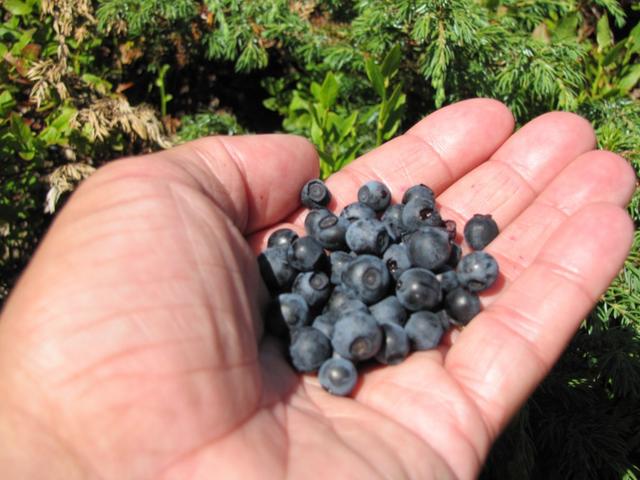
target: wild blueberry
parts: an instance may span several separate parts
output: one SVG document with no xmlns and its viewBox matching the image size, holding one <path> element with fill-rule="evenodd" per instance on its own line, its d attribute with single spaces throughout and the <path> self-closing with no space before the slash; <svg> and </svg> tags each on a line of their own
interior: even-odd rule
<svg viewBox="0 0 640 480">
<path fill-rule="evenodd" d="M 377 354 L 380 348 L 382 341 L 382 333 L 379 326 L 371 315 L 361 312 L 353 312 L 344 316 L 335 324 L 332 339 L 332 344 L 336 353 L 345 358 L 355 361 L 362 361 L 371 358 Z"/>
<path fill-rule="evenodd" d="M 354 255 L 346 252 L 340 251 L 335 251 L 330 254 L 329 258 L 331 265 L 331 282 L 335 285 L 339 285 L 342 281 L 342 273 L 348 265 L 355 257 Z"/>
<path fill-rule="evenodd" d="M 298 270 L 293 267 L 288 260 L 288 247 L 284 246 L 266 248 L 258 257 L 258 264 L 261 275 L 266 285 L 271 292 L 275 292 L 284 290 L 290 288 L 295 278 L 298 274 Z"/>
<path fill-rule="evenodd" d="M 435 276 L 431 271 L 421 268 L 412 268 L 405 271 L 398 280 L 396 286 L 396 295 L 401 304 L 409 310 L 416 311 L 435 307 L 441 300 L 442 296 L 440 284 Z"/>
<path fill-rule="evenodd" d="M 449 258 L 452 248 L 445 230 L 433 227 L 425 227 L 412 234 L 408 242 L 408 251 L 410 260 L 414 266 L 424 268 L 431 270 L 436 270 L 445 264 Z"/>
<path fill-rule="evenodd" d="M 429 226 L 438 227 L 442 225 L 442 219 L 436 207 L 435 202 L 429 199 L 419 197 L 411 200 L 404 206 L 402 213 L 402 223 L 408 231 L 414 231 L 423 226 Z"/>
<path fill-rule="evenodd" d="M 402 201 L 403 204 L 406 204 L 410 201 L 415 198 L 421 198 L 431 200 L 435 206 L 435 195 L 432 189 L 423 184 L 418 184 L 413 186 L 406 190 L 403 196 Z"/>
<path fill-rule="evenodd" d="M 481 303 L 476 293 L 467 290 L 461 287 L 459 287 L 451 291 L 446 295 L 444 303 L 446 308 L 446 311 L 452 320 L 452 323 L 459 325 L 466 325 L 481 311 Z"/>
<path fill-rule="evenodd" d="M 293 293 L 285 293 L 278 295 L 272 302 L 269 308 L 267 316 L 267 327 L 270 332 L 279 337 L 283 337 L 287 335 L 289 330 L 306 326 L 310 323 L 309 309 L 305 300 L 301 295 Z"/>
<path fill-rule="evenodd" d="M 455 221 L 453 220 L 444 220 L 442 225 L 443 227 L 447 232 L 448 233 L 450 242 L 454 242 L 457 234 L 457 226 Z"/>
<path fill-rule="evenodd" d="M 439 317 L 441 321 L 443 327 L 445 331 L 450 329 L 454 324 L 455 326 L 455 322 L 447 312 L 445 309 L 443 309 L 436 312 L 435 312 Z"/>
<path fill-rule="evenodd" d="M 293 241 L 300 236 L 294 231 L 288 228 L 282 228 L 275 231 L 269 236 L 268 240 L 267 247 L 286 246 L 288 247 Z"/>
<path fill-rule="evenodd" d="M 376 255 L 381 255 L 386 249 L 390 243 L 390 239 L 386 229 L 383 223 L 375 219 L 363 219 L 352 222 L 346 232 L 346 242 L 350 249 L 357 253 L 368 253 Z"/>
<path fill-rule="evenodd" d="M 331 342 L 328 337 L 318 330 L 312 327 L 303 327 L 296 330 L 294 335 L 292 335 L 292 342 L 289 349 L 292 362 L 296 370 L 300 372 L 312 372 L 317 370 L 332 354 Z"/>
<path fill-rule="evenodd" d="M 460 286 L 455 270 L 446 270 L 435 275 L 440 283 L 443 292 L 448 292 Z"/>
<path fill-rule="evenodd" d="M 335 287 L 325 307 L 328 312 L 329 310 L 341 313 L 354 310 L 360 310 L 368 312 L 368 308 L 362 301 L 358 299 L 356 292 L 341 285 Z"/>
<path fill-rule="evenodd" d="M 480 250 L 486 247 L 492 240 L 496 238 L 499 232 L 497 224 L 493 219 L 491 215 L 476 214 L 465 224 L 464 231 L 464 237 L 467 243 L 475 250 Z"/>
<path fill-rule="evenodd" d="M 326 262 L 326 257 L 322 246 L 313 237 L 305 236 L 297 239 L 288 247 L 287 254 L 287 258 L 290 265 L 300 271 L 306 272 L 311 271 L 319 267 Z"/>
<path fill-rule="evenodd" d="M 357 195 L 358 201 L 367 205 L 377 212 L 380 212 L 386 209 L 389 205 L 391 201 L 391 194 L 386 185 L 378 181 L 369 181 L 360 188 Z"/>
<path fill-rule="evenodd" d="M 491 287 L 495 282 L 499 272 L 499 268 L 497 262 L 491 255 L 484 251 L 476 251 L 462 257 L 457 267 L 456 271 L 461 285 L 473 292 L 477 292 L 485 290 Z"/>
<path fill-rule="evenodd" d="M 341 396 L 349 395 L 355 386 L 358 378 L 357 370 L 352 362 L 343 358 L 336 357 L 326 360 L 322 365 L 318 373 L 318 379 L 322 387 L 330 393 L 334 395 Z"/>
<path fill-rule="evenodd" d="M 396 242 L 400 241 L 404 228 L 402 224 L 402 213 L 404 206 L 402 203 L 388 206 L 382 216 L 381 220 L 385 226 L 392 241 Z"/>
<path fill-rule="evenodd" d="M 383 332 L 383 339 L 381 347 L 375 359 L 379 362 L 388 365 L 394 365 L 403 361 L 409 353 L 410 347 L 409 338 L 405 330 L 402 326 L 395 324 L 387 323 L 380 326 Z"/>
<path fill-rule="evenodd" d="M 296 278 L 292 287 L 292 292 L 298 294 L 303 297 L 311 309 L 317 310 L 325 304 L 331 293 L 331 285 L 328 276 L 323 272 L 301 272 Z"/>
<path fill-rule="evenodd" d="M 383 262 L 387 267 L 392 277 L 397 281 L 401 274 L 412 266 L 409 258 L 407 249 L 405 244 L 393 244 L 387 248 L 383 255 Z"/>
<path fill-rule="evenodd" d="M 301 202 L 306 208 L 312 209 L 325 207 L 329 202 L 331 198 L 331 195 L 328 189 L 322 180 L 318 179 L 312 179 L 303 186 L 300 197 L 301 198 Z"/>
<path fill-rule="evenodd" d="M 406 323 L 407 315 L 406 311 L 395 295 L 387 297 L 379 302 L 370 306 L 369 311 L 379 324 L 388 323 L 396 324 L 402 326 Z"/>
<path fill-rule="evenodd" d="M 324 209 L 317 209 L 311 211 L 307 216 L 305 220 L 305 228 L 308 234 L 318 241 L 322 247 L 332 250 L 340 250 L 346 248 L 345 240 L 346 230 L 349 225 L 347 221 L 338 217 L 328 210 Z"/>
<path fill-rule="evenodd" d="M 332 338 L 334 326 L 337 321 L 339 317 L 333 312 L 326 312 L 316 317 L 313 321 L 312 326 L 317 329 L 324 333 L 328 338 Z"/>
<path fill-rule="evenodd" d="M 390 283 L 390 276 L 386 267 L 380 258 L 370 255 L 358 255 L 347 267 L 343 273 L 342 278 L 343 283 L 346 287 L 354 292 L 358 298 L 368 305 L 375 303 L 385 297 L 389 289 Z"/>
<path fill-rule="evenodd" d="M 340 217 L 346 220 L 351 223 L 363 219 L 377 219 L 376 212 L 372 208 L 364 204 L 359 202 L 355 202 L 350 204 L 345 207 L 340 214 Z"/>
<path fill-rule="evenodd" d="M 444 267 L 455 269 L 459 262 L 462 255 L 462 250 L 459 245 L 455 243 L 451 243 L 451 252 L 447 261 Z"/>
<path fill-rule="evenodd" d="M 411 315 L 405 327 L 405 331 L 410 339 L 412 345 L 415 350 L 427 350 L 435 348 L 439 344 L 443 334 L 444 330 L 440 317 L 435 313 L 427 311 L 420 311 Z"/>
</svg>

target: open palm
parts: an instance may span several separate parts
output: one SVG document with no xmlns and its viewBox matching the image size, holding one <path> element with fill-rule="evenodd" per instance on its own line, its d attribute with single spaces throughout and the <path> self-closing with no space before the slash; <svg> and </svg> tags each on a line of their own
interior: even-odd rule
<svg viewBox="0 0 640 480">
<path fill-rule="evenodd" d="M 568 113 L 546 113 L 512 135 L 513 119 L 507 108 L 494 100 L 476 99 L 449 106 L 430 115 L 402 136 L 369 153 L 327 181 L 337 210 L 354 199 L 359 184 L 377 178 L 389 185 L 396 202 L 408 186 L 422 182 L 436 190 L 443 218 L 454 219 L 460 228 L 473 213 L 492 213 L 502 234 L 486 249 L 498 260 L 502 273 L 497 285 L 481 296 L 485 309 L 464 331 L 454 331 L 437 350 L 415 353 L 400 365 L 365 372 L 352 398 L 333 397 L 322 390 L 314 376 L 299 376 L 286 364 L 281 345 L 264 335 L 260 312 L 267 298 L 254 260 L 269 232 L 284 225 L 302 225 L 298 194 L 305 181 L 318 175 L 317 155 L 303 138 L 279 135 L 205 139 L 150 156 L 113 162 L 83 184 L 63 209 L 7 303 L 0 324 L 0 468 L 5 478 L 195 479 L 306 478 L 471 478 L 477 475 L 493 441 L 556 360 L 581 321 L 621 267 L 630 245 L 633 227 L 624 209 L 634 188 L 634 174 L 624 160 L 610 152 L 594 151 L 594 131 L 584 119 Z"/>
</svg>

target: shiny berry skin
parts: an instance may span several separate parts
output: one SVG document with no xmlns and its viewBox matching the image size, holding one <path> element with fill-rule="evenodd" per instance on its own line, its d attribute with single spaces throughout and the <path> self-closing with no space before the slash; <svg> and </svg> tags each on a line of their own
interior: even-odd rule
<svg viewBox="0 0 640 480">
<path fill-rule="evenodd" d="M 402 224 L 402 214 L 404 206 L 403 204 L 397 204 L 395 205 L 390 205 L 384 212 L 381 218 L 381 220 L 385 226 L 390 237 L 393 242 L 401 241 L 402 235 L 405 230 Z"/>
<path fill-rule="evenodd" d="M 443 228 L 429 227 L 425 227 L 412 234 L 408 242 L 408 251 L 410 260 L 414 266 L 424 268 L 431 270 L 435 270 L 443 266 L 449 259 L 452 247 L 449 241 L 447 232 Z"/>
<path fill-rule="evenodd" d="M 466 325 L 481 311 L 481 304 L 478 295 L 461 287 L 459 287 L 449 292 L 446 296 L 444 302 L 447 314 L 449 315 L 453 323 L 457 325 Z"/>
<path fill-rule="evenodd" d="M 448 292 L 460 286 L 460 284 L 455 270 L 446 270 L 446 271 L 436 274 L 436 277 L 440 283 L 443 292 Z"/>
<path fill-rule="evenodd" d="M 346 242 L 351 251 L 358 253 L 367 253 L 380 256 L 386 250 L 390 243 L 390 238 L 383 223 L 375 219 L 363 219 L 352 222 L 346 232 Z"/>
<path fill-rule="evenodd" d="M 341 219 L 327 209 L 317 209 L 311 211 L 307 216 L 305 220 L 305 228 L 308 234 L 311 236 L 324 248 L 332 250 L 338 250 L 345 249 L 346 245 L 345 240 L 346 231 L 349 224 L 346 220 Z"/>
<path fill-rule="evenodd" d="M 322 180 L 318 179 L 312 179 L 303 186 L 300 196 L 301 202 L 304 206 L 310 209 L 313 209 L 325 207 L 330 201 L 331 195 L 328 189 Z"/>
<path fill-rule="evenodd" d="M 405 330 L 401 325 L 387 323 L 380 326 L 383 332 L 383 339 L 381 347 L 376 357 L 377 361 L 383 364 L 390 365 L 394 365 L 400 363 L 408 356 L 410 349 L 410 345 L 409 338 Z"/>
<path fill-rule="evenodd" d="M 357 383 L 358 376 L 357 371 L 353 363 L 346 359 L 337 357 L 326 360 L 322 365 L 318 373 L 318 379 L 322 387 L 330 393 L 339 396 L 346 396 L 350 394 Z"/>
<path fill-rule="evenodd" d="M 296 278 L 292 287 L 292 292 L 302 296 L 311 309 L 316 310 L 320 309 L 327 301 L 331 293 L 331 285 L 328 276 L 323 272 L 301 272 Z"/>
<path fill-rule="evenodd" d="M 290 265 L 300 271 L 307 272 L 318 268 L 327 261 L 323 247 L 313 238 L 309 236 L 305 236 L 297 239 L 288 247 L 287 254 L 287 259 Z"/>
<path fill-rule="evenodd" d="M 411 262 L 409 258 L 407 249 L 404 244 L 391 244 L 384 253 L 382 258 L 384 263 L 387 267 L 392 277 L 396 280 L 408 269 L 412 266 Z"/>
<path fill-rule="evenodd" d="M 331 342 L 328 337 L 318 330 L 312 327 L 302 327 L 292 332 L 292 342 L 290 346 L 289 351 L 294 368 L 300 372 L 315 372 L 332 354 Z"/>
<path fill-rule="evenodd" d="M 340 212 L 340 217 L 345 219 L 350 223 L 363 219 L 376 219 L 377 217 L 376 212 L 370 207 L 364 204 L 359 202 L 355 202 L 345 206 L 341 213 Z"/>
<path fill-rule="evenodd" d="M 456 272 L 461 285 L 470 291 L 475 292 L 479 292 L 490 288 L 495 282 L 499 273 L 499 268 L 495 259 L 489 253 L 482 251 L 476 251 L 464 256 L 457 265 Z"/>
<path fill-rule="evenodd" d="M 278 292 L 290 288 L 299 271 L 291 265 L 288 259 L 288 247 L 284 246 L 270 247 L 263 251 L 258 257 L 258 263 L 261 275 L 268 289 L 272 292 Z"/>
<path fill-rule="evenodd" d="M 332 345 L 335 352 L 344 358 L 350 359 L 355 362 L 359 361 L 363 361 L 373 357 L 378 353 L 382 342 L 382 332 L 379 326 L 373 317 L 369 314 L 361 312 L 353 312 L 344 316 L 335 324 L 332 339 Z"/>
<path fill-rule="evenodd" d="M 416 350 L 428 350 L 437 347 L 444 333 L 444 329 L 439 315 L 428 311 L 420 311 L 411 315 L 405 327 L 405 331 L 409 337 L 412 347 Z"/>
<path fill-rule="evenodd" d="M 272 247 L 281 246 L 285 246 L 287 247 L 300 236 L 294 231 L 288 228 L 283 228 L 275 231 L 269 236 L 267 246 L 268 248 Z"/>
<path fill-rule="evenodd" d="M 410 232 L 414 231 L 421 227 L 431 226 L 434 227 L 440 227 L 442 224 L 442 219 L 436 207 L 435 201 L 419 197 L 411 200 L 404 206 L 402 213 L 402 225 Z"/>
<path fill-rule="evenodd" d="M 370 306 L 369 310 L 379 324 L 388 323 L 393 323 L 402 326 L 406 323 L 407 313 L 405 309 L 395 295 L 387 297 L 380 301 Z"/>
<path fill-rule="evenodd" d="M 343 285 L 348 289 L 354 292 L 358 299 L 369 305 L 375 303 L 385 297 L 390 287 L 391 279 L 388 270 L 380 258 L 370 255 L 365 254 L 357 257 L 348 265 L 342 276 Z"/>
<path fill-rule="evenodd" d="M 358 201 L 371 207 L 374 211 L 379 212 L 383 211 L 390 205 L 391 199 L 391 194 L 387 186 L 378 181 L 369 181 L 359 188 L 357 196 Z"/>
<path fill-rule="evenodd" d="M 491 215 L 476 214 L 465 224 L 464 231 L 464 237 L 466 242 L 475 250 L 480 250 L 485 248 L 499 234 L 499 230 L 497 224 L 493 219 Z"/>
<path fill-rule="evenodd" d="M 335 287 L 326 305 L 326 309 L 341 313 L 347 309 L 354 310 L 362 310 L 368 312 L 368 308 L 362 301 L 358 299 L 357 294 L 343 285 Z"/>
<path fill-rule="evenodd" d="M 432 189 L 423 184 L 418 184 L 413 186 L 406 190 L 403 196 L 402 201 L 403 204 L 406 204 L 410 201 L 415 198 L 421 198 L 431 200 L 435 206 L 435 195 Z"/>
<path fill-rule="evenodd" d="M 410 311 L 415 311 L 427 309 L 435 307 L 441 300 L 442 296 L 441 287 L 436 277 L 431 271 L 420 268 L 413 268 L 407 270 L 401 275 L 396 284 L 396 295 L 401 304 Z"/>
</svg>

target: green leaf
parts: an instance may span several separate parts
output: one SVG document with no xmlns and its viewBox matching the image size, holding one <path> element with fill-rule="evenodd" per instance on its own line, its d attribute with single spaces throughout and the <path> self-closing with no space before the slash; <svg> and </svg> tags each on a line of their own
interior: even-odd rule
<svg viewBox="0 0 640 480">
<path fill-rule="evenodd" d="M 611 46 L 613 42 L 613 37 L 609 25 L 608 17 L 605 13 L 599 20 L 597 24 L 597 39 L 598 49 L 601 53 Z"/>
<path fill-rule="evenodd" d="M 0 117 L 5 117 L 9 112 L 16 104 L 16 103 L 12 96 L 10 92 L 5 90 L 0 95 Z"/>
<path fill-rule="evenodd" d="M 577 29 L 579 20 L 579 16 L 577 12 L 573 12 L 560 19 L 557 25 L 553 31 L 552 38 L 554 42 L 558 42 L 563 41 L 574 39 L 576 36 Z"/>
<path fill-rule="evenodd" d="M 621 91 L 625 93 L 629 93 L 640 80 L 640 64 L 635 64 L 631 69 L 631 71 L 622 78 L 618 83 L 618 87 Z"/>
<path fill-rule="evenodd" d="M 336 102 L 339 91 L 339 83 L 334 74 L 330 72 L 328 72 L 325 77 L 320 92 L 320 96 L 319 100 L 324 107 L 328 109 L 332 107 Z"/>
<path fill-rule="evenodd" d="M 620 59 L 623 55 L 625 48 L 625 42 L 620 42 L 616 44 L 615 43 L 614 47 L 609 50 L 604 57 L 602 61 L 602 65 L 606 67 L 610 65 Z"/>
<path fill-rule="evenodd" d="M 18 0 L 4 0 L 3 7 L 7 9 L 7 10 L 14 15 L 27 15 L 32 12 L 33 6 L 25 2 Z"/>
<path fill-rule="evenodd" d="M 384 81 L 380 67 L 374 63 L 373 59 L 370 59 L 365 62 L 365 67 L 367 75 L 374 89 L 379 96 L 384 99 L 385 97 L 385 92 Z"/>
<path fill-rule="evenodd" d="M 381 72 L 384 79 L 388 79 L 392 77 L 397 71 L 399 67 L 400 63 L 402 59 L 402 52 L 399 44 L 396 44 L 391 50 L 385 57 L 380 68 Z"/>
</svg>

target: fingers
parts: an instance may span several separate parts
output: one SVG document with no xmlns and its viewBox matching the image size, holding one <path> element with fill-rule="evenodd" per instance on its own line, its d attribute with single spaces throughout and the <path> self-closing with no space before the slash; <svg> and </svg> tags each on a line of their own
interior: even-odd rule
<svg viewBox="0 0 640 480">
<path fill-rule="evenodd" d="M 299 193 L 305 182 L 318 176 L 318 159 L 314 147 L 304 138 L 291 135 L 252 135 L 232 137 L 217 136 L 205 138 L 165 151 L 144 157 L 128 159 L 108 166 L 109 173 L 102 176 L 122 177 L 144 175 L 184 183 L 200 190 L 221 208 L 242 232 L 249 233 L 280 221 L 299 206 Z"/>
<path fill-rule="evenodd" d="M 331 208 L 339 209 L 354 201 L 357 190 L 365 181 L 375 179 L 384 182 L 392 192 L 394 201 L 400 202 L 404 190 L 417 183 L 425 183 L 439 193 L 467 172 L 490 157 L 512 132 L 514 123 L 512 114 L 502 103 L 489 99 L 470 99 L 448 106 L 429 115 L 403 135 L 392 140 L 363 156 L 329 178 L 327 182 L 335 200 Z M 301 209 L 289 219 L 294 223 L 302 223 L 304 213 Z"/>
<path fill-rule="evenodd" d="M 495 437 L 518 407 L 534 389 L 557 359 L 582 320 L 619 271 L 630 248 L 634 227 L 627 213 L 619 207 L 609 204 L 592 204 L 571 216 L 549 239 L 531 265 L 486 309 L 477 316 L 462 332 L 446 357 L 445 366 L 472 400 L 477 404 L 488 428 Z"/>
</svg>

